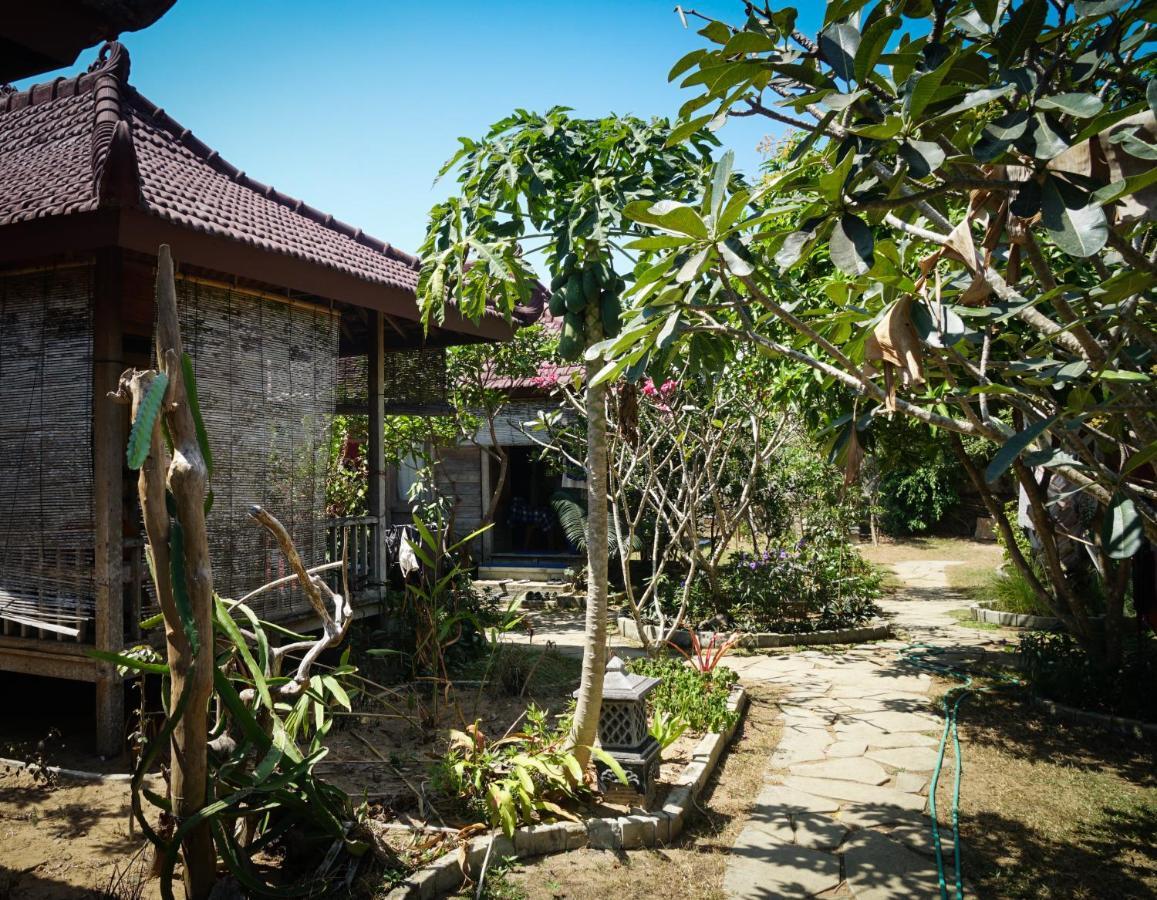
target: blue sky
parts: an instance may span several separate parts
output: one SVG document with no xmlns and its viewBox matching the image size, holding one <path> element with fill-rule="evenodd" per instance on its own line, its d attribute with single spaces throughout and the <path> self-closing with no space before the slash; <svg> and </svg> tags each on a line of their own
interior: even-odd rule
<svg viewBox="0 0 1157 900">
<path fill-rule="evenodd" d="M 456 149 L 458 135 L 476 136 L 515 107 L 541 110 L 555 104 L 571 106 L 580 114 L 672 115 L 690 94 L 665 81 L 671 64 L 705 40 L 682 26 L 670 0 L 564 2 L 400 3 L 383 0 L 181 0 L 151 29 L 123 36 L 132 58 L 132 82 L 138 89 L 245 172 L 410 252 L 420 244 L 429 207 L 448 192 L 450 184 L 431 185 L 439 167 Z M 736 153 L 738 168 L 751 172 L 760 161 L 756 146 L 773 123 L 749 119 L 731 121 L 719 135 Z M 743 6 L 734 0 L 708 0 L 692 7 L 738 22 Z M 95 51 L 85 51 L 72 71 L 90 62 Z M 806 12 L 800 25 L 815 30 Z"/>
</svg>

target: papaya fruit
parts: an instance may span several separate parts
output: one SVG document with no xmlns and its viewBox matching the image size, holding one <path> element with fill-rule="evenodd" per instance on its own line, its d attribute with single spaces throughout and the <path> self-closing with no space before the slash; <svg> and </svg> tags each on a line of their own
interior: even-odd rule
<svg viewBox="0 0 1157 900">
<path fill-rule="evenodd" d="M 585 306 L 586 301 L 583 290 L 582 277 L 577 273 L 571 275 L 565 288 L 565 292 L 566 312 L 571 313 L 580 314 Z"/>
<path fill-rule="evenodd" d="M 550 290 L 553 292 L 558 292 L 563 286 L 569 276 L 566 272 L 561 271 L 555 274 L 550 283 Z"/>
<path fill-rule="evenodd" d="M 559 340 L 558 347 L 559 354 L 564 360 L 571 361 L 578 359 L 582 354 L 585 343 L 585 331 L 582 314 L 569 312 L 565 315 L 563 327 Z"/>
<path fill-rule="evenodd" d="M 618 293 L 604 292 L 600 301 L 600 310 L 602 325 L 605 337 L 617 337 L 621 330 L 621 302 Z"/>
<path fill-rule="evenodd" d="M 556 288 L 550 296 L 549 303 L 549 310 L 552 316 L 558 317 L 563 315 L 566 311 L 566 299 L 563 290 Z"/>
<path fill-rule="evenodd" d="M 582 276 L 583 290 L 585 302 L 590 304 L 597 303 L 602 285 L 598 277 L 596 268 L 589 266 L 583 270 Z"/>
</svg>

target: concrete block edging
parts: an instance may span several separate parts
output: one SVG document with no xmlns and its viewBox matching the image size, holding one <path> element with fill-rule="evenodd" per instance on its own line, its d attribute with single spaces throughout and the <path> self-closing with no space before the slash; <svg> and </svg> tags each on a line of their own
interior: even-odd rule
<svg viewBox="0 0 1157 900">
<path fill-rule="evenodd" d="M 480 871 L 489 848 L 492 860 L 506 857 L 529 858 L 584 848 L 618 850 L 651 848 L 671 842 L 681 832 L 697 798 L 703 790 L 738 727 L 747 704 L 747 693 L 741 685 L 735 685 L 728 701 L 728 708 L 739 713 L 732 727 L 721 733 L 708 733 L 697 743 L 691 758 L 670 789 L 662 809 L 640 814 L 526 826 L 515 830 L 511 840 L 500 833 L 473 838 L 458 852 L 450 852 L 418 870 L 386 895 L 386 900 L 428 900 L 456 889 L 469 873 L 474 876 Z"/>
</svg>

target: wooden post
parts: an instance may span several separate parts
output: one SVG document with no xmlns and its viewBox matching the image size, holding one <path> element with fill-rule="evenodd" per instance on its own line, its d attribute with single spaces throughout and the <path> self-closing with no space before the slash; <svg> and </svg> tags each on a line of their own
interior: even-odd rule
<svg viewBox="0 0 1157 900">
<path fill-rule="evenodd" d="M 371 580 L 380 586 L 380 596 L 384 598 L 387 578 L 386 543 L 387 530 L 391 525 L 386 467 L 384 453 L 384 354 L 384 315 L 371 311 L 368 356 L 368 390 L 369 412 L 367 457 L 368 482 L 367 499 L 369 514 L 377 519 L 374 542 Z"/>
<path fill-rule="evenodd" d="M 492 486 L 491 481 L 491 457 L 485 448 L 479 448 L 480 466 L 480 481 L 481 509 L 484 517 L 491 497 Z M 484 532 L 481 537 L 481 553 L 479 563 L 485 565 L 489 563 L 493 553 L 493 526 Z"/>
<path fill-rule="evenodd" d="M 108 394 L 116 391 L 120 374 L 124 368 L 121 315 L 121 258 L 118 250 L 100 252 L 95 265 L 93 327 L 93 482 L 95 553 L 95 617 L 94 644 L 100 650 L 119 651 L 123 648 L 124 627 L 123 614 L 122 466 L 125 429 L 124 408 L 109 399 Z M 114 757 L 122 751 L 125 739 L 123 683 L 112 664 L 101 662 L 98 667 L 96 682 L 96 744 L 98 754 Z"/>
</svg>

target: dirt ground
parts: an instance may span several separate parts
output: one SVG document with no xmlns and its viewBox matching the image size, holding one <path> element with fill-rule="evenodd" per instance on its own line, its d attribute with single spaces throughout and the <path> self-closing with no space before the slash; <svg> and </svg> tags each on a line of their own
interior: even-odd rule
<svg viewBox="0 0 1157 900">
<path fill-rule="evenodd" d="M 137 855 L 145 842 L 139 832 L 129 834 L 129 790 L 126 782 L 106 783 L 62 780 L 55 786 L 46 786 L 21 770 L 4 771 L 0 766 L 0 900 L 92 900 L 108 890 L 111 896 L 117 887 L 126 888 L 137 881 L 144 859 Z M 154 881 L 140 894 L 127 889 L 123 896 L 158 897 Z"/>
<path fill-rule="evenodd" d="M 780 732 L 770 690 L 765 685 L 752 685 L 750 706 L 729 750 L 700 801 L 700 811 L 677 841 L 663 849 L 620 852 L 585 850 L 551 856 L 499 868 L 498 877 L 486 885 L 483 896 L 496 900 L 652 900 L 657 896 L 693 900 L 721 900 L 726 857 L 761 787 L 768 756 L 778 743 Z M 460 895 L 474 897 L 473 891 Z"/>
</svg>

